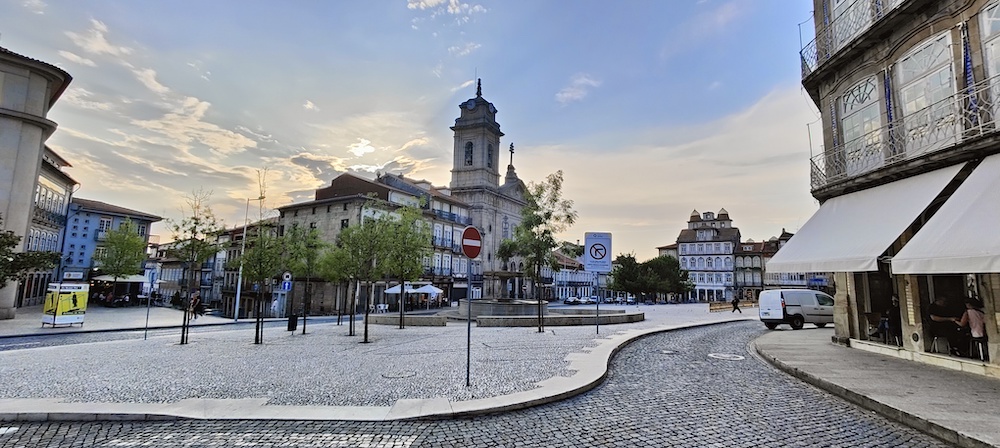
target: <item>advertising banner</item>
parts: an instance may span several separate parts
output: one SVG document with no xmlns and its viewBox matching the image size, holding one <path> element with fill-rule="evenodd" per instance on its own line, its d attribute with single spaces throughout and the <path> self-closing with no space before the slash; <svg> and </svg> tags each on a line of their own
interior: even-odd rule
<svg viewBox="0 0 1000 448">
<path fill-rule="evenodd" d="M 49 283 L 43 309 L 43 325 L 62 325 L 83 324 L 89 295 L 89 283 Z"/>
</svg>

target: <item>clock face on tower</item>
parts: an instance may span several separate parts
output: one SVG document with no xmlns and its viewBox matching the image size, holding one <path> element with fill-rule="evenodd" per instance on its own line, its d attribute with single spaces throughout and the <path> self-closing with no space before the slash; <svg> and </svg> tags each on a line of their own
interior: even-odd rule
<svg viewBox="0 0 1000 448">
<path fill-rule="evenodd" d="M 465 103 L 466 108 L 471 111 L 472 110 L 475 108 L 476 104 L 474 100 L 471 99 Z"/>
<path fill-rule="evenodd" d="M 489 109 L 491 113 L 496 113 L 496 110 L 493 104 L 489 104 Z"/>
</svg>

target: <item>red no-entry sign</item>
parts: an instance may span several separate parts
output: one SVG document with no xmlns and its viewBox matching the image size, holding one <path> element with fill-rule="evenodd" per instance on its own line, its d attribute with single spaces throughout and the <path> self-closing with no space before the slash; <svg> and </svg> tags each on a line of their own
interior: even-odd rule
<svg viewBox="0 0 1000 448">
<path fill-rule="evenodd" d="M 470 259 L 474 259 L 479 256 L 482 246 L 482 237 L 478 229 L 472 226 L 467 226 L 462 233 L 462 251 L 465 256 Z"/>
</svg>

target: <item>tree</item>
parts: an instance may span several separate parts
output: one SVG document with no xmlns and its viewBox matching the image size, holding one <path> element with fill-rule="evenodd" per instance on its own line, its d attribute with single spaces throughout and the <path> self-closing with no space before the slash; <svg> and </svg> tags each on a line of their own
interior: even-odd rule
<svg viewBox="0 0 1000 448">
<path fill-rule="evenodd" d="M 183 261 L 187 269 L 191 272 L 181 289 L 186 291 L 185 298 L 191 290 L 197 287 L 199 279 L 193 274 L 202 264 L 223 249 L 223 243 L 219 242 L 218 235 L 226 230 L 223 225 L 216 217 L 207 203 L 212 194 L 203 190 L 198 190 L 185 198 L 188 209 L 181 209 L 182 217 L 179 221 L 167 219 L 167 228 L 172 232 L 175 244 L 169 252 L 170 256 Z M 182 331 L 181 344 L 187 344 L 190 316 L 185 305 L 185 311 L 182 323 Z"/>
<path fill-rule="evenodd" d="M 664 295 L 671 294 L 684 294 L 691 290 L 693 286 L 688 278 L 688 272 L 681 269 L 678 260 L 672 256 L 663 255 L 644 262 L 642 265 L 645 269 L 650 292 Z"/>
<path fill-rule="evenodd" d="M 629 294 L 639 296 L 643 291 L 643 269 L 633 254 L 620 254 L 616 259 L 613 270 L 611 274 L 611 288 L 618 291 L 623 291 Z"/>
<path fill-rule="evenodd" d="M 61 255 L 57 252 L 15 252 L 14 248 L 21 242 L 22 237 L 9 230 L 2 230 L 0 234 L 0 288 L 4 287 L 10 282 L 31 271 L 53 269 L 58 263 Z M 4 227 L 1 215 L 0 217 L 0 228 Z"/>
<path fill-rule="evenodd" d="M 104 245 L 104 251 L 97 253 L 94 257 L 94 261 L 99 264 L 103 274 L 113 277 L 113 284 L 112 291 L 116 290 L 118 279 L 143 272 L 143 262 L 147 259 L 146 248 L 146 241 L 138 232 L 137 227 L 131 219 L 126 218 L 117 228 L 108 232 Z"/>
<path fill-rule="evenodd" d="M 318 231 L 314 229 L 305 229 L 294 225 L 284 236 L 284 260 L 288 270 L 297 278 L 305 277 L 306 281 L 303 302 L 303 334 L 305 334 L 306 319 L 311 303 L 310 289 L 312 278 L 316 271 L 316 266 L 321 250 L 325 247 L 325 243 L 321 241 Z M 294 319 L 293 302 L 290 298 L 288 308 L 289 319 Z"/>
<path fill-rule="evenodd" d="M 256 231 L 253 236 L 248 236 L 249 229 L 244 229 L 244 238 L 250 238 L 247 240 L 246 251 L 235 261 L 244 265 L 244 278 L 249 284 L 256 284 L 254 297 L 255 323 L 255 344 L 263 344 L 263 319 L 265 306 L 264 296 L 265 288 L 269 293 L 272 279 L 281 274 L 284 248 L 284 239 L 276 236 L 273 226 L 261 221 L 254 226 Z"/>
<path fill-rule="evenodd" d="M 561 268 L 552 251 L 560 246 L 554 235 L 567 229 L 576 221 L 577 213 L 572 209 L 573 201 L 562 199 L 563 174 L 561 170 L 548 176 L 544 182 L 530 184 L 526 196 L 527 205 L 522 209 L 522 221 L 515 227 L 513 238 L 502 242 L 497 256 L 506 261 L 515 256 L 522 256 L 527 274 L 532 281 L 535 299 L 538 300 L 538 332 L 544 332 L 542 300 L 538 291 L 543 267 L 547 266 L 555 272 Z"/>
<path fill-rule="evenodd" d="M 391 213 L 384 214 L 377 219 L 383 221 L 380 225 L 382 230 L 378 246 L 381 252 L 377 258 L 377 268 L 380 273 L 389 278 L 394 278 L 400 281 L 400 329 L 404 329 L 404 314 L 405 282 L 416 280 L 423 273 L 423 259 L 430 253 L 431 230 L 421 218 L 423 213 L 420 208 L 409 206 L 404 206 Z"/>
</svg>

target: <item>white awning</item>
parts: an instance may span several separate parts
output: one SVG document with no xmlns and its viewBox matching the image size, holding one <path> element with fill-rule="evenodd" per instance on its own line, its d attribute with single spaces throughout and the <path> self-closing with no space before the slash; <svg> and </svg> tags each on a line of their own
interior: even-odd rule
<svg viewBox="0 0 1000 448">
<path fill-rule="evenodd" d="M 112 282 L 125 283 L 141 283 L 148 282 L 148 279 L 144 276 L 140 274 L 123 277 L 119 277 L 116 279 L 110 275 L 104 275 L 98 276 L 93 278 L 93 280 L 100 281 Z"/>
<path fill-rule="evenodd" d="M 993 229 L 1000 220 L 1000 201 L 997 197 L 1000 192 L 1000 154 L 985 158 L 948 200 L 892 260 L 892 273 L 899 274 L 1000 273 L 1000 240 Z"/>
<path fill-rule="evenodd" d="M 877 260 L 956 175 L 963 165 L 959 164 L 868 189 L 828 199 L 803 226 L 765 265 L 766 272 L 861 272 L 878 270 Z"/>
</svg>

